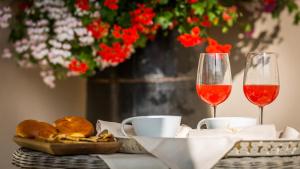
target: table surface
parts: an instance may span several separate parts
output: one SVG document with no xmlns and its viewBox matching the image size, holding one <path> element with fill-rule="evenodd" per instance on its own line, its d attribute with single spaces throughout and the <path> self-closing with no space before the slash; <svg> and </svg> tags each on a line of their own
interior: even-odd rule
<svg viewBox="0 0 300 169">
<path fill-rule="evenodd" d="M 27 168 L 46 169 L 44 168 L 55 169 L 61 168 L 72 169 L 84 168 L 87 169 L 110 169 L 109 167 L 103 160 L 96 156 L 85 155 L 65 156 L 55 156 L 40 152 L 30 150 L 24 148 L 20 148 L 13 153 L 12 164 L 18 167 L 23 168 Z M 237 169 L 244 168 L 242 169 L 265 168 L 300 168 L 300 156 L 292 156 L 290 157 L 260 157 L 252 158 L 254 157 L 233 158 L 229 158 L 223 159 L 218 162 L 214 168 L 216 169 L 225 168 Z"/>
</svg>

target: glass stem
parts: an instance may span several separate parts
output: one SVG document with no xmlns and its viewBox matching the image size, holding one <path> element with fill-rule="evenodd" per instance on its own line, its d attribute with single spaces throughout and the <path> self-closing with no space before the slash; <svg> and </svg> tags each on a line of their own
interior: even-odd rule
<svg viewBox="0 0 300 169">
<path fill-rule="evenodd" d="M 260 111 L 259 122 L 261 126 L 263 123 L 263 107 L 262 106 L 258 107 L 260 108 Z"/>
<path fill-rule="evenodd" d="M 213 106 L 213 118 L 216 118 L 216 106 Z"/>
</svg>

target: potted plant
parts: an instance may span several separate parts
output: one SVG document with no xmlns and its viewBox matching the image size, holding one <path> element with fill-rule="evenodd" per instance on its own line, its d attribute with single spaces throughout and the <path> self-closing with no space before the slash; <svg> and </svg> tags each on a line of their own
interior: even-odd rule
<svg viewBox="0 0 300 169">
<path fill-rule="evenodd" d="M 200 118 L 207 115 L 196 112 L 202 107 L 198 102 L 194 87 L 195 71 L 199 52 L 215 52 L 230 53 L 232 45 L 218 42 L 214 36 L 215 29 L 223 33 L 230 31 L 233 26 L 237 26 L 248 36 L 254 31 L 253 23 L 243 19 L 246 13 L 269 13 L 276 19 L 282 11 L 287 8 L 294 17 L 297 24 L 300 19 L 300 12 L 295 0 L 251 0 L 247 1 L 213 0 L 202 1 L 198 0 L 138 0 L 132 1 L 124 0 L 29 0 L 19 2 L 15 17 L 9 21 L 11 16 L 8 7 L 0 10 L 0 26 L 7 27 L 7 22 L 11 22 L 12 28 L 10 38 L 14 46 L 12 52 L 5 48 L 3 56 L 8 58 L 13 57 L 21 67 L 29 67 L 36 66 L 40 67 L 43 80 L 49 87 L 55 87 L 55 80 L 73 76 L 90 77 L 88 81 L 88 101 L 87 105 L 90 119 L 102 118 L 102 119 L 119 121 L 128 116 L 150 114 L 172 114 L 185 113 L 193 124 Z M 258 15 L 251 16 L 247 15 L 250 19 Z M 250 6 L 255 6 L 251 9 L 246 8 Z"/>
</svg>

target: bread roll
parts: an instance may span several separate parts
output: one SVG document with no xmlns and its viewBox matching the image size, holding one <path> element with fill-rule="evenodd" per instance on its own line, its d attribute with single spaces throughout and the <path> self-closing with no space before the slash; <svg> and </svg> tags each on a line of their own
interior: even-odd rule
<svg viewBox="0 0 300 169">
<path fill-rule="evenodd" d="M 94 132 L 94 128 L 92 124 L 89 121 L 82 117 L 76 116 L 66 116 L 68 117 L 64 117 L 55 121 L 55 126 L 59 133 L 59 135 L 67 136 L 71 137 L 75 137 L 79 138 L 88 137 L 92 136 Z"/>
<path fill-rule="evenodd" d="M 57 131 L 55 127 L 50 124 L 44 122 L 40 122 L 35 120 L 25 120 L 18 124 L 17 128 L 16 129 L 16 135 L 20 137 L 26 138 L 30 138 L 42 140 L 50 141 L 54 140 L 57 134 Z"/>
</svg>

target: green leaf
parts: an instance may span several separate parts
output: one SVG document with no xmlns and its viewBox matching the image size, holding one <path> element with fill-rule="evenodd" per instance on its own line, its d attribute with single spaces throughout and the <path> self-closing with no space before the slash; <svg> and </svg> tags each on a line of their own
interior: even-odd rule
<svg viewBox="0 0 300 169">
<path fill-rule="evenodd" d="M 207 9 L 210 10 L 216 5 L 218 4 L 218 1 L 216 0 L 209 0 L 205 1 L 207 2 Z"/>
<path fill-rule="evenodd" d="M 201 2 L 197 2 L 199 3 L 195 3 L 191 5 L 191 7 L 196 15 L 198 15 L 202 16 L 204 14 L 205 10 L 205 3 Z"/>
<path fill-rule="evenodd" d="M 137 47 L 144 48 L 146 45 L 147 41 L 147 37 L 143 35 L 141 35 L 139 39 L 135 42 L 135 46 Z"/>
<path fill-rule="evenodd" d="M 185 5 L 183 8 L 178 6 L 176 7 L 175 7 L 174 11 L 174 15 L 177 17 L 183 16 L 184 18 L 187 14 L 187 8 L 186 10 Z"/>
<path fill-rule="evenodd" d="M 159 4 L 165 5 L 166 4 L 170 1 L 168 0 L 159 0 Z"/>
<path fill-rule="evenodd" d="M 83 25 L 87 25 L 92 22 L 92 21 L 91 17 L 85 16 L 83 18 L 82 16 L 82 21 Z"/>
<path fill-rule="evenodd" d="M 298 25 L 300 22 L 300 10 L 294 17 L 294 24 Z"/>
<path fill-rule="evenodd" d="M 211 22 L 217 17 L 214 13 L 210 11 L 209 13 L 208 11 L 208 17 Z"/>
<path fill-rule="evenodd" d="M 10 40 L 12 40 L 14 42 L 18 40 L 23 38 L 26 34 L 25 25 L 21 24 L 15 24 L 13 29 L 12 30 L 10 34 L 10 38 L 9 36 Z"/>
<path fill-rule="evenodd" d="M 119 16 L 117 20 L 119 25 L 122 27 L 129 27 L 130 25 L 130 21 L 129 23 L 130 19 L 130 14 L 126 12 L 123 12 L 121 16 L 120 17 Z"/>
<path fill-rule="evenodd" d="M 234 26 L 233 25 L 233 19 L 231 19 L 227 21 L 227 25 L 230 27 Z"/>
<path fill-rule="evenodd" d="M 115 19 L 117 14 L 116 11 L 111 10 L 107 8 L 103 7 L 100 12 L 101 14 L 101 18 L 105 21 L 111 23 L 109 24 L 113 24 L 114 23 L 114 19 Z"/>
<path fill-rule="evenodd" d="M 77 56 L 77 58 L 81 61 L 85 62 L 88 65 L 89 69 L 95 69 L 97 67 L 97 63 L 94 61 L 94 57 L 93 56 L 92 51 L 91 49 L 87 47 L 83 47 L 82 49 L 81 47 L 81 51 Z"/>
<path fill-rule="evenodd" d="M 179 25 L 178 30 L 178 31 L 180 34 L 187 33 L 189 31 L 187 26 L 181 25 Z"/>
<path fill-rule="evenodd" d="M 292 13 L 293 11 L 298 9 L 298 5 L 293 1 L 289 1 L 287 4 L 287 6 L 289 13 Z"/>
<path fill-rule="evenodd" d="M 225 9 L 224 8 L 223 6 L 219 5 L 216 7 L 215 13 L 218 15 L 221 15 Z"/>
<path fill-rule="evenodd" d="M 173 15 L 174 14 L 168 11 L 164 11 L 166 12 L 163 12 L 159 14 L 158 15 L 155 19 L 155 22 L 161 25 L 162 29 L 167 29 L 172 22 Z"/>
<path fill-rule="evenodd" d="M 229 28 L 225 26 L 223 27 L 222 28 L 222 33 L 227 33 L 229 29 Z"/>
<path fill-rule="evenodd" d="M 252 31 L 252 27 L 251 24 L 247 23 L 244 28 L 245 33 L 246 32 L 248 32 Z"/>
</svg>

